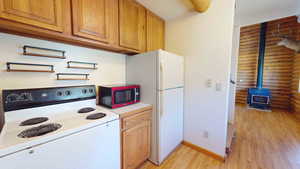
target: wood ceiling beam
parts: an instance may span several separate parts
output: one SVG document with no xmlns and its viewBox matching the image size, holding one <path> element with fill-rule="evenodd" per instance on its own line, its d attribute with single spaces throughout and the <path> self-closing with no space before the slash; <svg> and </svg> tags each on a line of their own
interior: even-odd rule
<svg viewBox="0 0 300 169">
<path fill-rule="evenodd" d="M 190 0 L 193 5 L 194 5 L 194 9 L 198 12 L 202 13 L 206 11 L 207 11 L 210 6 L 211 2 L 211 0 Z"/>
</svg>

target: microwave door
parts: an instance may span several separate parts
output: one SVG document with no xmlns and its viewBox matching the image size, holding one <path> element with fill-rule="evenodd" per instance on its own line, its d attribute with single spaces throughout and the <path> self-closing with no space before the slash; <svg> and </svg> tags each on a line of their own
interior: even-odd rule
<svg viewBox="0 0 300 169">
<path fill-rule="evenodd" d="M 135 97 L 135 94 L 134 89 L 128 89 L 130 90 L 125 90 L 115 91 L 114 102 L 114 104 L 126 104 L 126 103 L 134 101 Z"/>
</svg>

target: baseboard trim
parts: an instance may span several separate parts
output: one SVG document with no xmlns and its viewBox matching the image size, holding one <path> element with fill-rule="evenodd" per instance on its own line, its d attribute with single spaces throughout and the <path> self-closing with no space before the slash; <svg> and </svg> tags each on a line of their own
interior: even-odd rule
<svg viewBox="0 0 300 169">
<path fill-rule="evenodd" d="M 169 156 L 175 152 L 183 145 L 183 141 L 179 143 L 174 150 L 170 152 L 164 160 L 160 163 L 159 164 L 159 159 L 157 162 L 153 161 L 148 158 L 148 161 L 157 166 L 159 166 L 166 161 L 169 157 Z"/>
<path fill-rule="evenodd" d="M 198 146 L 186 141 L 183 141 L 182 144 L 191 148 L 197 151 L 212 157 L 212 158 L 216 158 L 215 159 L 220 161 L 225 162 L 225 158 L 217 154 L 203 148 Z"/>
</svg>

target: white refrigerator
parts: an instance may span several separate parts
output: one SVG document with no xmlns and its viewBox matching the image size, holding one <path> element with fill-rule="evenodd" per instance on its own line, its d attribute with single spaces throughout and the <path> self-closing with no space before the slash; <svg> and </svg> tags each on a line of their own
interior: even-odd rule
<svg viewBox="0 0 300 169">
<path fill-rule="evenodd" d="M 137 84 L 141 84 L 141 102 L 148 103 L 153 105 L 152 125 L 151 148 L 151 155 L 149 160 L 158 165 L 160 165 L 170 153 L 172 153 L 183 140 L 183 119 L 184 75 L 184 58 L 180 56 L 160 50 L 127 57 L 126 76 L 127 83 Z"/>
</svg>

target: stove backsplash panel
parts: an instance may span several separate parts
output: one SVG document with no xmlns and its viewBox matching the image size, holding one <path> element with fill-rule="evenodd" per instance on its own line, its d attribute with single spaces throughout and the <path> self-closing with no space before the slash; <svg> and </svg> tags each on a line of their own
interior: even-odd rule
<svg viewBox="0 0 300 169">
<path fill-rule="evenodd" d="M 2 95 L 3 104 L 4 112 L 12 111 L 17 110 L 45 106 L 49 105 L 65 103 L 84 100 L 96 99 L 96 89 L 95 85 L 84 85 L 82 86 L 59 87 L 47 88 L 24 89 L 10 90 L 3 90 Z"/>
</svg>

